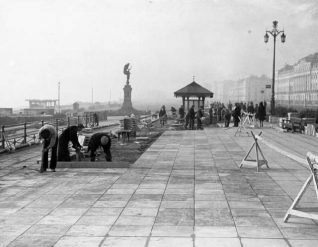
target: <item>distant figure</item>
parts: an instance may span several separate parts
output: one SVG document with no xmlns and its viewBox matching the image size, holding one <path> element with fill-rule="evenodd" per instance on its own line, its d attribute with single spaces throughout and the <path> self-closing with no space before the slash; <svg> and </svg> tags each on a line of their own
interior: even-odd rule
<svg viewBox="0 0 318 247">
<path fill-rule="evenodd" d="M 97 113 L 94 113 L 93 115 L 94 121 L 94 125 L 99 126 L 99 118 Z"/>
<path fill-rule="evenodd" d="M 171 111 L 173 116 L 176 117 L 177 117 L 176 111 L 177 113 L 177 111 L 172 105 L 170 111 Z"/>
<path fill-rule="evenodd" d="M 187 129 L 189 125 L 190 117 L 189 119 L 190 111 L 188 111 L 185 117 L 185 123 L 184 128 Z"/>
<path fill-rule="evenodd" d="M 70 157 L 69 146 L 69 142 L 71 141 L 73 145 L 73 148 L 77 149 L 75 150 L 81 149 L 81 146 L 78 140 L 77 132 L 82 130 L 85 127 L 81 124 L 77 125 L 79 126 L 71 126 L 67 128 L 63 131 L 59 137 L 58 150 L 58 161 L 71 161 Z"/>
<path fill-rule="evenodd" d="M 164 125 L 166 121 L 167 116 L 165 108 L 165 105 L 163 105 L 160 110 L 159 112 L 159 116 L 161 127 L 164 126 Z"/>
<path fill-rule="evenodd" d="M 180 121 L 184 121 L 183 120 L 185 116 L 185 113 L 183 105 L 181 105 L 179 109 L 179 115 Z"/>
<path fill-rule="evenodd" d="M 263 123 L 266 117 L 266 110 L 264 106 L 263 102 L 260 102 L 258 109 L 258 115 L 260 123 L 260 127 L 263 127 Z"/>
<path fill-rule="evenodd" d="M 51 149 L 51 153 L 50 168 L 54 173 L 56 171 L 55 170 L 57 162 L 57 152 L 58 136 L 54 126 L 46 124 L 46 125 L 42 126 L 39 131 L 39 140 L 43 139 L 42 153 L 41 164 L 40 173 L 42 173 L 46 171 L 48 167 L 48 154 L 50 149 Z"/>
<path fill-rule="evenodd" d="M 202 130 L 203 130 L 202 123 L 202 119 L 204 115 L 203 106 L 200 106 L 196 114 L 197 125 L 197 129 Z"/>
<path fill-rule="evenodd" d="M 258 104 L 255 104 L 254 110 L 255 114 L 255 118 L 258 119 L 259 119 L 259 114 L 258 116 L 259 113 L 258 108 L 259 108 Z"/>
<path fill-rule="evenodd" d="M 254 111 L 254 107 L 253 102 L 248 102 L 247 111 L 247 112 L 249 115 L 249 119 L 252 120 L 253 118 Z"/>
<path fill-rule="evenodd" d="M 240 120 L 241 113 L 241 109 L 239 103 L 237 103 L 236 102 L 235 107 L 232 114 L 234 123 L 234 127 L 238 127 Z"/>
<path fill-rule="evenodd" d="M 91 136 L 88 146 L 88 153 L 90 150 L 90 157 L 92 162 L 94 162 L 96 157 L 96 150 L 100 147 L 102 147 L 104 151 L 106 160 L 109 162 L 112 161 L 112 156 L 110 151 L 111 145 L 111 139 L 109 135 L 105 133 L 96 133 Z"/>
<path fill-rule="evenodd" d="M 209 123 L 212 124 L 213 122 L 213 106 L 214 105 L 210 104 L 209 113 Z"/>
<path fill-rule="evenodd" d="M 231 113 L 229 109 L 225 108 L 223 108 L 224 114 L 224 127 L 228 128 L 230 123 L 231 117 Z"/>
<path fill-rule="evenodd" d="M 124 67 L 123 72 L 127 77 L 126 85 L 127 84 L 128 85 L 129 84 L 130 74 L 131 66 L 130 68 L 130 63 L 127 63 Z"/>
<path fill-rule="evenodd" d="M 189 127 L 192 131 L 194 129 L 195 113 L 194 109 L 194 105 L 192 105 L 189 111 Z"/>
</svg>

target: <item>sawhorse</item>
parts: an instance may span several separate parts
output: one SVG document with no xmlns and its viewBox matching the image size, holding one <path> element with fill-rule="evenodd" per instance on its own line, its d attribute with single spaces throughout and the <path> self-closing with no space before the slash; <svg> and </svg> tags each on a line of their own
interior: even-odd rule
<svg viewBox="0 0 318 247">
<path fill-rule="evenodd" d="M 235 136 L 236 136 L 238 132 L 240 134 L 242 132 L 242 128 L 244 132 L 247 133 L 248 137 L 249 136 L 249 132 L 246 130 L 245 125 L 248 120 L 248 116 L 244 118 L 244 115 L 243 118 L 243 122 L 241 117 L 238 117 L 240 121 L 239 122 L 239 126 L 236 131 L 234 135 Z"/>
<path fill-rule="evenodd" d="M 307 155 L 307 161 L 309 166 L 310 172 L 311 173 L 304 184 L 288 210 L 284 218 L 284 222 L 287 222 L 290 216 L 292 215 L 311 219 L 318 220 L 318 209 L 314 212 L 310 211 L 312 209 L 304 208 L 302 209 L 296 208 L 298 204 L 311 182 L 314 181 L 314 185 L 316 193 L 318 200 L 318 179 L 317 175 L 318 169 L 318 156 L 312 154 L 312 153 L 308 152 Z"/>
<path fill-rule="evenodd" d="M 266 160 L 262 151 L 259 145 L 258 140 L 261 140 L 261 136 L 262 132 L 259 133 L 259 135 L 253 135 L 255 134 L 251 131 L 252 136 L 254 140 L 254 142 L 253 144 L 246 155 L 243 159 L 240 165 L 240 169 L 243 165 L 250 164 L 256 164 L 257 169 L 257 173 L 262 165 L 266 165 L 268 169 L 269 168 L 267 160 Z M 256 157 L 256 159 L 248 159 L 249 156 L 255 145 Z M 263 159 L 260 159 L 260 155 L 261 157 Z"/>
</svg>

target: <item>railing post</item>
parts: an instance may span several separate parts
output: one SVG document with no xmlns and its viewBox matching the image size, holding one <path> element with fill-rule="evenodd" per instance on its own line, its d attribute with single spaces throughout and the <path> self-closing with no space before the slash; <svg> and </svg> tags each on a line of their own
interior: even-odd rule
<svg viewBox="0 0 318 247">
<path fill-rule="evenodd" d="M 58 119 L 56 119 L 56 130 L 58 134 Z"/>
<path fill-rule="evenodd" d="M 68 128 L 70 125 L 70 117 L 67 117 L 68 124 Z"/>
<path fill-rule="evenodd" d="M 26 143 L 27 141 L 27 124 L 25 121 L 24 126 L 24 132 L 23 143 Z"/>
<path fill-rule="evenodd" d="M 44 120 L 41 120 L 41 125 L 44 126 Z"/>
<path fill-rule="evenodd" d="M 5 127 L 6 126 L 2 125 L 1 136 L 2 143 L 1 144 L 3 149 L 5 149 Z"/>
<path fill-rule="evenodd" d="M 80 116 L 77 116 L 77 127 L 80 123 Z"/>
<path fill-rule="evenodd" d="M 88 123 L 88 115 L 86 113 L 85 118 L 85 126 L 87 129 Z"/>
</svg>

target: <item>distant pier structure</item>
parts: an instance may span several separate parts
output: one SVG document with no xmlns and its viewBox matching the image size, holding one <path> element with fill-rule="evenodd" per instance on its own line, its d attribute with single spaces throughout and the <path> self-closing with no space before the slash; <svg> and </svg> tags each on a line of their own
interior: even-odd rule
<svg viewBox="0 0 318 247">
<path fill-rule="evenodd" d="M 26 99 L 26 101 L 29 101 L 29 108 L 25 108 L 24 110 L 24 114 L 27 115 L 36 115 L 45 114 L 52 115 L 55 113 L 58 100 L 54 99 Z"/>
</svg>

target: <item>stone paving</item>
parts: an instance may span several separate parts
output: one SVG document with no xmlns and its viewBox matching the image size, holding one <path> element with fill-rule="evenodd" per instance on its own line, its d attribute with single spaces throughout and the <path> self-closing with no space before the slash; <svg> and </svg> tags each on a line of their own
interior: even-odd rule
<svg viewBox="0 0 318 247">
<path fill-rule="evenodd" d="M 35 161 L 39 158 L 39 148 L 23 151 L 13 154 L 0 156 L 1 167 L 0 172 L 0 246 L 43 247 L 47 246 L 66 247 L 71 246 L 100 247 L 113 246 L 148 247 L 171 246 L 195 247 L 224 246 L 234 247 L 239 246 L 249 247 L 266 246 L 318 246 L 318 222 L 303 218 L 291 217 L 288 223 L 283 223 L 283 217 L 309 174 L 307 167 L 261 143 L 262 150 L 269 163 L 270 169 L 263 168 L 258 174 L 255 167 L 239 167 L 240 162 L 252 144 L 252 137 L 234 136 L 235 129 L 207 128 L 202 131 L 167 131 L 128 169 L 61 169 L 54 173 L 49 172 L 42 174 L 37 172 L 38 166 Z M 286 151 L 304 158 L 307 151 L 317 152 L 318 138 L 288 133 L 281 133 L 273 129 L 265 128 L 262 135 L 265 139 Z M 318 207 L 317 199 L 312 185 L 300 203 L 301 206 Z"/>
</svg>

